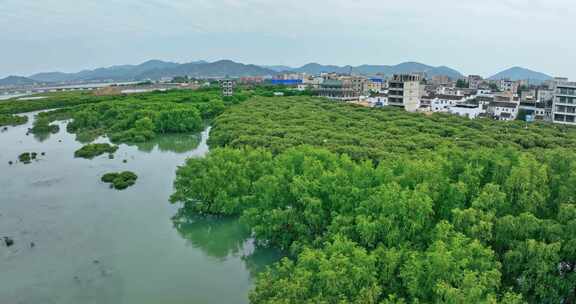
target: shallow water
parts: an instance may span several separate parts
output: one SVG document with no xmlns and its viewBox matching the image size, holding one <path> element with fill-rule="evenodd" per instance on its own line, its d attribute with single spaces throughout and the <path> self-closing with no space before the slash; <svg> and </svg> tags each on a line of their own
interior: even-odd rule
<svg viewBox="0 0 576 304">
<path fill-rule="evenodd" d="M 0 238 L 7 236 L 14 239 L 15 245 L 7 247 L 0 241 L 0 304 L 23 303 L 75 303 L 155 303 L 248 303 L 247 294 L 252 285 L 253 275 L 279 257 L 275 251 L 254 250 L 246 229 L 235 220 L 227 219 L 196 218 L 168 201 L 177 166 L 183 164 L 187 157 L 202 157 L 208 150 L 206 143 L 209 130 L 195 136 L 174 136 L 162 138 L 154 142 L 135 146 L 121 145 L 113 160 L 104 155 L 93 160 L 74 159 L 74 151 L 82 146 L 73 135 L 67 133 L 64 122 L 59 133 L 48 136 L 25 136 L 30 123 L 0 132 Z M 126 170 L 136 172 L 140 176 L 135 186 L 123 191 L 111 190 L 99 179 L 104 173 Z M 47 154 L 27 165 L 17 162 L 18 155 L 23 152 L 43 152 Z M 17 163 L 9 166 L 9 160 Z"/>
</svg>

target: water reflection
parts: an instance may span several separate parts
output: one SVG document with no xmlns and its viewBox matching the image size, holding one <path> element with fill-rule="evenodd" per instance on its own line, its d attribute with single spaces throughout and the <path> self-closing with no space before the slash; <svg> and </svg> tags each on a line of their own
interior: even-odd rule
<svg viewBox="0 0 576 304">
<path fill-rule="evenodd" d="M 252 278 L 256 278 L 258 274 L 265 270 L 268 267 L 281 259 L 287 255 L 280 250 L 268 248 L 258 247 L 254 247 L 254 248 L 251 254 L 243 256 L 242 259 L 244 262 L 247 269 L 251 275 Z"/>
<path fill-rule="evenodd" d="M 59 132 L 59 128 L 57 131 L 56 129 L 52 132 L 39 132 L 33 133 L 33 135 L 36 140 L 41 143 L 49 139 L 53 134 L 57 134 Z"/>
<path fill-rule="evenodd" d="M 183 206 L 172 219 L 174 226 L 184 239 L 190 242 L 191 245 L 202 250 L 206 255 L 223 260 L 232 255 L 237 255 L 242 252 L 244 246 L 250 235 L 249 229 L 235 218 L 224 218 L 209 216 L 202 216 L 194 214 L 190 209 Z"/>
<path fill-rule="evenodd" d="M 201 140 L 201 134 L 172 134 L 170 135 L 164 135 L 160 136 L 150 141 L 143 143 L 132 144 L 137 147 L 139 151 L 144 152 L 150 153 L 157 147 L 159 151 L 163 152 L 184 153 L 188 152 L 195 149 L 199 144 Z"/>
<path fill-rule="evenodd" d="M 39 119 L 39 115 L 43 112 L 41 111 L 34 114 L 28 114 L 28 123 L 32 124 L 32 128 L 28 128 L 26 135 L 32 134 L 34 136 L 35 140 L 41 143 L 46 141 L 53 135 L 59 133 L 61 129 L 66 127 L 67 121 L 48 121 L 44 120 L 41 124 L 37 125 L 36 123 Z M 32 118 L 33 116 L 34 123 L 32 123 Z"/>
<path fill-rule="evenodd" d="M 88 144 L 93 142 L 97 140 L 101 135 L 100 130 L 91 130 L 93 131 L 88 131 L 80 132 L 76 134 L 75 140 L 82 144 Z M 68 130 L 66 132 L 70 133 Z"/>
<path fill-rule="evenodd" d="M 36 140 L 41 143 L 47 140 L 53 135 L 58 134 L 63 125 L 61 124 L 52 124 L 54 125 L 49 125 L 50 129 L 49 131 L 38 131 L 34 132 L 30 131 L 33 129 L 29 129 L 27 135 L 30 133 L 34 136 L 35 140 Z"/>
<path fill-rule="evenodd" d="M 268 248 L 258 247 L 250 236 L 250 232 L 248 227 L 240 222 L 237 218 L 227 218 L 211 216 L 205 216 L 199 215 L 189 208 L 182 207 L 172 219 L 174 226 L 181 236 L 196 248 L 200 249 L 209 256 L 220 260 L 224 260 L 231 256 L 240 256 L 251 275 L 254 279 L 257 274 L 265 270 L 267 266 L 279 260 L 286 255 L 279 250 Z"/>
</svg>

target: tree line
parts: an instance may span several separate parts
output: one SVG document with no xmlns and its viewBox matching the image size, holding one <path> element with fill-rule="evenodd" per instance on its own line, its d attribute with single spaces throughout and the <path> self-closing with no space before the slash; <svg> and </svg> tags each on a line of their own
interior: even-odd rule
<svg viewBox="0 0 576 304">
<path fill-rule="evenodd" d="M 58 109 L 38 114 L 33 129 L 43 130 L 49 128 L 52 122 L 62 120 L 71 120 L 67 125 L 68 132 L 77 134 L 78 139 L 85 143 L 91 141 L 99 136 L 106 135 L 115 143 L 140 143 L 147 142 L 164 134 L 196 133 L 202 130 L 205 121 L 213 118 L 222 113 L 226 106 L 240 102 L 237 97 L 228 98 L 224 100 L 216 89 L 193 91 L 179 90 L 130 95 L 106 96 L 88 96 L 86 102 L 67 103 L 65 99 L 60 101 Z M 47 102 L 45 106 L 53 102 Z"/>
<path fill-rule="evenodd" d="M 9 126 L 15 126 L 24 124 L 28 122 L 28 118 L 27 116 L 23 116 L 4 114 L 0 114 L 0 127 Z"/>
</svg>

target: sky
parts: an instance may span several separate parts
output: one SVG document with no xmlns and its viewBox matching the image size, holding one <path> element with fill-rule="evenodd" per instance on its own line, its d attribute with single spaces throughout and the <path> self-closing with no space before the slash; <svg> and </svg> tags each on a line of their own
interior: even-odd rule
<svg viewBox="0 0 576 304">
<path fill-rule="evenodd" d="M 177 62 L 229 59 L 243 63 L 298 66 L 311 62 L 340 65 L 381 64 L 396 64 L 407 61 L 416 61 L 435 66 L 446 65 L 463 73 L 490 76 L 511 66 L 521 66 L 552 75 L 576 78 L 576 0 L 258 0 L 0 0 L 0 77 L 52 71 L 75 72 L 80 70 L 124 64 L 137 64 L 152 58 Z"/>
</svg>

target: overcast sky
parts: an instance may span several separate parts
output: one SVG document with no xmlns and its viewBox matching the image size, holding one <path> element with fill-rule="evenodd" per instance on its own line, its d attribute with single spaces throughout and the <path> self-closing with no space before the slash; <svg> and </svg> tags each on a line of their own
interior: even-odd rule
<svg viewBox="0 0 576 304">
<path fill-rule="evenodd" d="M 377 64 L 395 64 L 406 61 L 417 61 L 432 65 L 447 65 L 464 73 L 489 76 L 511 66 L 522 66 L 553 75 L 576 79 L 576 2 L 572 0 L 286 0 L 279 1 L 268 0 L 0 0 L 0 78 L 11 74 L 28 75 L 36 72 L 57 71 L 69 72 L 119 64 L 136 64 L 153 58 L 179 62 L 226 59 L 255 64 L 278 64 L 296 66 L 311 62 L 342 65 Z"/>
</svg>

